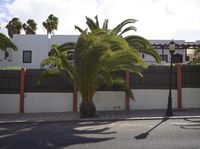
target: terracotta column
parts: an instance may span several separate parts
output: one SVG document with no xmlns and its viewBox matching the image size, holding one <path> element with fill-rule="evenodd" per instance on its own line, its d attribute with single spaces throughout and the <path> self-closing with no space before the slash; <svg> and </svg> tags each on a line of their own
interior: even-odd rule
<svg viewBox="0 0 200 149">
<path fill-rule="evenodd" d="M 178 103 L 177 107 L 178 105 L 178 110 L 182 110 L 182 65 L 181 64 L 177 64 L 176 68 L 177 66 L 177 105 Z"/>
<path fill-rule="evenodd" d="M 20 108 L 19 106 L 20 110 L 19 108 L 20 112 L 20 113 L 24 113 L 24 93 L 25 79 L 26 72 L 24 68 L 21 68 L 20 73 Z"/>
</svg>

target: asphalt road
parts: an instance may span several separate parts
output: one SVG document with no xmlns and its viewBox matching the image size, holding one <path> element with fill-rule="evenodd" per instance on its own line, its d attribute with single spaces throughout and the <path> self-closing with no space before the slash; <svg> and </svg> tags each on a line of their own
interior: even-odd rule
<svg viewBox="0 0 200 149">
<path fill-rule="evenodd" d="M 70 123 L 68 122 L 50 123 L 8 124 L 0 124 L 0 148 L 3 149 L 63 149 L 67 148 L 74 149 L 200 149 L 200 119 L 177 119 L 175 120 L 146 120 L 126 121 L 87 122 L 78 122 Z"/>
</svg>

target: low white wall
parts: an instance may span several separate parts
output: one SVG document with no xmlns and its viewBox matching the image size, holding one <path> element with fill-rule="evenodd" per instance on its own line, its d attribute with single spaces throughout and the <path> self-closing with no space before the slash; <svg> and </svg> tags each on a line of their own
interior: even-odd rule
<svg viewBox="0 0 200 149">
<path fill-rule="evenodd" d="M 25 96 L 25 100 L 24 107 L 25 113 L 38 112 L 59 112 L 72 111 L 72 99 L 73 101 L 72 93 L 26 93 Z"/>
<path fill-rule="evenodd" d="M 19 103 L 20 95 L 18 94 L 0 94 L 0 113 L 19 113 Z"/>
<path fill-rule="evenodd" d="M 199 108 L 200 106 L 200 88 L 182 88 L 182 104 L 183 108 Z"/>
<path fill-rule="evenodd" d="M 24 107 L 25 113 L 44 112 L 59 112 L 72 111 L 73 101 L 73 93 L 25 93 L 25 100 Z M 134 89 L 133 92 L 136 100 L 134 101 L 130 99 L 130 109 L 134 110 L 135 109 L 166 109 L 167 107 L 168 98 L 169 90 L 138 89 Z M 99 91 L 95 93 L 93 99 L 95 104 L 98 111 L 109 110 L 125 110 L 125 92 L 103 91 Z M 19 98 L 20 100 L 19 94 L 0 94 L 0 113 L 19 113 Z M 200 108 L 200 88 L 182 88 L 182 98 L 183 108 Z M 177 91 L 172 89 L 172 98 L 173 108 L 177 108 Z M 78 93 L 78 109 L 79 111 L 80 104 L 82 99 L 80 93 Z"/>
<path fill-rule="evenodd" d="M 119 92 L 109 91 L 97 91 L 94 96 L 93 98 L 94 104 L 95 102 L 96 109 L 97 111 L 112 110 L 124 110 L 125 108 L 125 93 L 120 91 Z M 82 99 L 81 95 L 80 94 L 79 92 L 78 95 L 78 110 L 79 110 Z"/>
<path fill-rule="evenodd" d="M 167 108 L 167 104 L 168 100 L 169 90 L 147 89 L 135 89 L 131 91 L 133 92 L 135 99 L 135 101 L 134 101 L 130 99 L 130 109 L 134 110 L 135 109 L 165 109 Z M 173 108 L 177 108 L 177 92 L 176 90 L 172 90 L 172 103 Z"/>
</svg>

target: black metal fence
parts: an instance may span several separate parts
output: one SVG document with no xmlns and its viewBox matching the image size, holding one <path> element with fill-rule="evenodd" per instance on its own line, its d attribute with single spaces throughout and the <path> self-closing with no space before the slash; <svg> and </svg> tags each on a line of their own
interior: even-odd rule
<svg viewBox="0 0 200 149">
<path fill-rule="evenodd" d="M 182 68 L 182 87 L 185 88 L 200 88 L 200 65 L 183 65 Z"/>
<path fill-rule="evenodd" d="M 0 94 L 19 94 L 20 92 L 20 70 L 0 70 Z"/>
<path fill-rule="evenodd" d="M 148 69 L 145 69 L 142 74 L 143 74 L 143 77 L 138 76 L 140 75 L 135 74 L 131 74 L 131 88 L 134 89 L 168 89 L 169 87 L 170 66 L 149 66 Z M 172 88 L 175 89 L 176 89 L 177 84 L 176 77 L 176 68 L 177 67 L 173 66 L 172 71 Z"/>
<path fill-rule="evenodd" d="M 58 77 L 50 77 L 43 79 L 39 85 L 38 77 L 39 75 L 43 70 L 41 69 L 29 69 L 27 70 L 26 71 L 25 88 L 25 92 L 72 92 L 73 87 L 72 86 L 70 82 L 62 78 Z"/>
<path fill-rule="evenodd" d="M 167 89 L 169 88 L 169 84 L 170 66 L 149 66 L 148 69 L 143 70 L 143 77 L 141 77 L 135 74 L 131 74 L 131 81 L 130 79 L 132 89 Z M 38 81 L 38 75 L 44 70 L 38 69 L 27 69 L 26 71 L 25 84 L 25 92 L 72 92 L 73 87 L 70 83 L 70 82 L 61 78 L 57 77 L 53 77 L 44 79 L 39 86 Z M 20 92 L 20 70 L 0 70 L 0 94 L 19 94 Z M 200 88 L 200 66 L 190 65 L 183 65 L 182 68 L 182 86 L 185 88 Z M 176 68 L 177 67 L 173 66 L 172 81 L 172 89 L 176 89 L 177 85 Z M 119 91 L 120 89 L 116 86 L 108 87 L 106 86 L 102 86 L 98 91 Z M 125 78 L 125 74 L 123 73 L 119 73 L 118 76 Z"/>
</svg>

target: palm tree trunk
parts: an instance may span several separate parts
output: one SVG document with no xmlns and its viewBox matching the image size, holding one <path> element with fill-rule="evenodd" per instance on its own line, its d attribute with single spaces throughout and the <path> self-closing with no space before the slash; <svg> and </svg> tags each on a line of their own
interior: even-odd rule
<svg viewBox="0 0 200 149">
<path fill-rule="evenodd" d="M 88 101 L 82 100 L 82 102 L 80 106 L 80 118 L 92 118 L 96 117 L 96 108 L 94 103 L 92 102 L 94 101 Z"/>
</svg>

